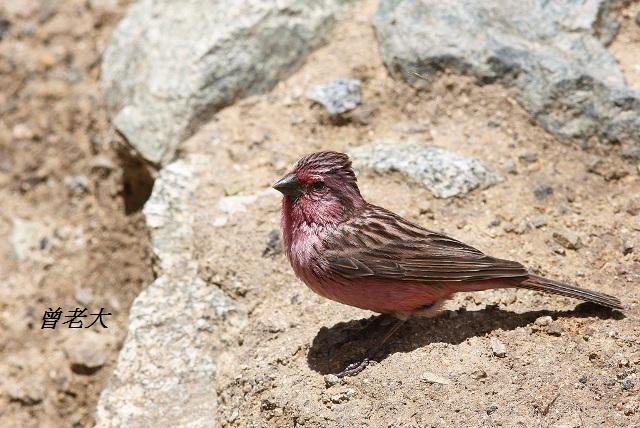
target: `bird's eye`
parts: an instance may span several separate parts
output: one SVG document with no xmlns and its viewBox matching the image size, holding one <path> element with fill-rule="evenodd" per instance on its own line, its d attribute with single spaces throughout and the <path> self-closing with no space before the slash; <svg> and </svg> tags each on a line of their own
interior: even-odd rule
<svg viewBox="0 0 640 428">
<path fill-rule="evenodd" d="M 324 189 L 325 185 L 325 183 L 321 181 L 317 181 L 312 184 L 312 186 L 313 190 L 318 191 Z"/>
</svg>

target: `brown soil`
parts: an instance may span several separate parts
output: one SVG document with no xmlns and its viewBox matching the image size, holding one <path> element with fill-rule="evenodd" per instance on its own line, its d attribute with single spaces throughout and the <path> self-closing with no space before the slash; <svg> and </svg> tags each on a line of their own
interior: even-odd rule
<svg viewBox="0 0 640 428">
<path fill-rule="evenodd" d="M 0 5 L 0 18 L 9 25 L 0 42 L 0 198 L 2 202 L 0 220 L 0 426 L 91 426 L 98 394 L 108 378 L 126 331 L 128 308 L 141 288 L 152 280 L 149 244 L 143 217 L 139 211 L 125 216 L 125 184 L 122 163 L 115 155 L 115 144 L 101 100 L 98 82 L 101 53 L 111 31 L 125 11 L 129 1 L 57 1 L 21 0 Z M 108 329 L 73 330 L 60 325 L 54 330 L 41 330 L 44 310 L 61 306 L 66 312 L 80 306 L 92 313 L 103 307 L 114 315 L 106 319 Z M 72 372 L 67 354 L 72 340 L 83 337 L 89 330 L 99 334 L 105 344 L 98 352 L 106 354 L 106 364 L 93 375 Z M 15 218 L 33 221 L 38 225 L 37 245 L 22 262 L 17 260 L 9 244 Z M 69 181 L 79 176 L 75 188 Z"/>
</svg>

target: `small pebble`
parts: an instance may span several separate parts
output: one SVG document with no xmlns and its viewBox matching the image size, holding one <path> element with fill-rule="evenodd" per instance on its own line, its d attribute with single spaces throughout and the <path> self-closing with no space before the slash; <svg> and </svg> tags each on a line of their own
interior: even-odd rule
<svg viewBox="0 0 640 428">
<path fill-rule="evenodd" d="M 622 381 L 622 388 L 627 391 L 633 390 L 633 389 L 635 385 L 633 381 L 628 377 Z"/>
<path fill-rule="evenodd" d="M 34 405 L 39 403 L 45 398 L 45 389 L 43 381 L 33 378 L 26 378 L 28 379 L 23 379 L 19 382 L 12 379 L 5 380 L 4 388 L 6 393 L 10 400 L 19 402 L 25 405 Z"/>
<path fill-rule="evenodd" d="M 107 360 L 107 355 L 109 355 L 109 339 L 104 335 L 88 331 L 82 331 L 73 336 L 63 344 L 63 348 L 69 360 L 70 365 L 73 372 L 84 375 L 91 375 L 103 367 Z"/>
<path fill-rule="evenodd" d="M 639 11 L 636 15 L 635 20 L 636 25 L 640 26 L 640 13 Z"/>
<path fill-rule="evenodd" d="M 88 179 L 85 176 L 80 175 L 76 176 L 68 176 L 64 178 L 64 183 L 69 189 L 72 193 L 77 195 L 85 193 L 89 191 L 90 184 Z"/>
<path fill-rule="evenodd" d="M 527 153 L 520 156 L 519 155 L 519 160 L 524 163 L 528 163 L 528 164 L 537 162 L 538 158 L 537 154 L 533 153 Z"/>
<path fill-rule="evenodd" d="M 471 373 L 471 377 L 476 380 L 487 378 L 487 374 L 484 370 L 480 369 L 479 369 Z"/>
<path fill-rule="evenodd" d="M 354 109 L 361 104 L 361 81 L 354 79 L 342 78 L 323 85 L 318 85 L 311 89 L 307 95 L 308 98 L 324 106 L 331 115 L 338 115 Z"/>
<path fill-rule="evenodd" d="M 278 229 L 274 229 L 268 234 L 266 245 L 263 251 L 262 255 L 263 257 L 270 256 L 274 256 L 278 255 L 282 253 L 282 240 L 280 231 Z"/>
<path fill-rule="evenodd" d="M 488 407 L 487 407 L 486 411 L 487 415 L 490 415 L 494 413 L 498 410 L 498 406 L 494 404 L 493 404 Z"/>
<path fill-rule="evenodd" d="M 354 390 L 350 388 L 346 390 L 331 397 L 331 401 L 335 404 L 337 404 L 348 401 L 355 394 L 355 390 Z"/>
<path fill-rule="evenodd" d="M 626 255 L 632 253 L 635 247 L 634 243 L 633 241 L 629 239 L 625 239 L 623 242 L 623 248 L 622 246 L 623 252 L 623 254 Z"/>
<path fill-rule="evenodd" d="M 109 157 L 104 155 L 98 155 L 93 158 L 89 164 L 90 169 L 93 171 L 102 171 L 109 172 L 115 169 L 115 166 Z"/>
<path fill-rule="evenodd" d="M 447 385 L 451 383 L 449 380 L 443 377 L 433 373 L 429 372 L 425 372 L 420 376 L 421 381 L 432 384 L 438 384 Z"/>
<path fill-rule="evenodd" d="M 491 339 L 491 347 L 494 355 L 498 357 L 502 358 L 506 356 L 506 347 L 504 343 L 503 343 L 498 339 L 494 337 L 492 338 Z"/>
<path fill-rule="evenodd" d="M 514 161 L 513 161 L 509 159 L 506 159 L 501 162 L 501 165 L 504 171 L 509 174 L 516 175 L 517 173 L 517 167 Z"/>
<path fill-rule="evenodd" d="M 340 382 L 340 378 L 339 378 L 334 374 L 328 374 L 324 376 L 324 378 L 326 387 L 328 388 L 339 383 Z"/>
<path fill-rule="evenodd" d="M 544 186 L 540 186 L 534 190 L 534 196 L 539 200 L 543 200 L 547 198 L 549 196 L 553 194 L 553 188 L 550 186 L 542 185 Z"/>
<path fill-rule="evenodd" d="M 547 333 L 554 336 L 561 336 L 563 329 L 561 325 L 558 321 L 554 321 L 548 326 Z"/>
<path fill-rule="evenodd" d="M 582 239 L 573 231 L 566 229 L 554 231 L 552 235 L 555 241 L 562 246 L 567 249 L 576 250 L 583 247 Z"/>
<path fill-rule="evenodd" d="M 544 316 L 536 319 L 534 323 L 538 326 L 549 326 L 552 322 L 553 320 L 551 316 Z"/>
<path fill-rule="evenodd" d="M 531 219 L 531 225 L 536 228 L 540 228 L 545 226 L 547 225 L 547 221 L 545 217 L 543 216 L 537 216 Z"/>
</svg>

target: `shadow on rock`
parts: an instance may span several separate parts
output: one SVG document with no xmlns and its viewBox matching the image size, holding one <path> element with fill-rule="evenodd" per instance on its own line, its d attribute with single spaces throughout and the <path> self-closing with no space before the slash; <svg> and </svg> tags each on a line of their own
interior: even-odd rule
<svg viewBox="0 0 640 428">
<path fill-rule="evenodd" d="M 571 317 L 581 318 L 596 317 L 603 319 L 623 319 L 624 314 L 588 303 L 581 303 L 572 311 L 560 311 L 542 310 L 523 313 L 516 313 L 503 310 L 495 306 L 489 306 L 485 309 L 476 311 L 445 311 L 436 318 L 416 318 L 408 320 L 376 354 L 374 360 L 380 362 L 391 354 L 398 352 L 409 352 L 435 342 L 459 344 L 469 338 L 484 335 L 498 329 L 511 330 L 531 324 L 539 317 L 550 315 L 553 319 Z M 322 327 L 314 339 L 307 356 L 308 363 L 311 369 L 322 374 L 336 373 L 342 370 L 349 364 L 365 357 L 368 350 L 375 345 L 396 320 L 392 316 L 379 315 L 362 319 L 339 323 L 329 328 Z"/>
</svg>

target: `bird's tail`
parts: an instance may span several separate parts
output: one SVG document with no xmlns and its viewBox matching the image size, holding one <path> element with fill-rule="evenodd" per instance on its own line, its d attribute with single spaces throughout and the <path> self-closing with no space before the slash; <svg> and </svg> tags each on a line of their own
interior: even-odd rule
<svg viewBox="0 0 640 428">
<path fill-rule="evenodd" d="M 622 310 L 623 308 L 620 300 L 613 296 L 560 282 L 536 275 L 530 274 L 526 280 L 518 284 L 519 287 L 546 292 L 570 297 L 597 304 L 609 308 Z"/>
</svg>

